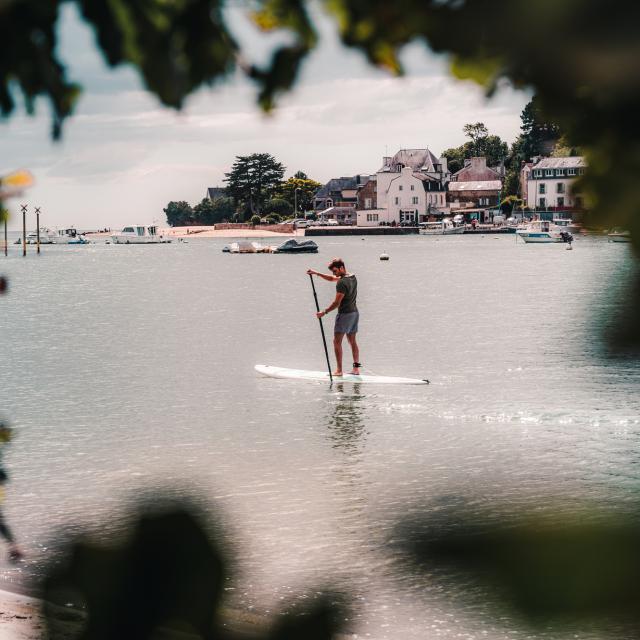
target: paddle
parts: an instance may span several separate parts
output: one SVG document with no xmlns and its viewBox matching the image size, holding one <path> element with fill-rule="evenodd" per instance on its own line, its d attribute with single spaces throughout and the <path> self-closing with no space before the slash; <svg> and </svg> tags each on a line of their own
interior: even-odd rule
<svg viewBox="0 0 640 640">
<path fill-rule="evenodd" d="M 333 379 L 326 340 L 324 329 L 321 316 L 320 318 L 318 318 L 320 326 L 323 343 L 325 352 L 329 375 L 331 384 L 333 383 Z M 308 274 L 310 278 L 317 311 L 320 312 L 320 308 L 319 306 L 318 299 L 312 274 Z"/>
</svg>

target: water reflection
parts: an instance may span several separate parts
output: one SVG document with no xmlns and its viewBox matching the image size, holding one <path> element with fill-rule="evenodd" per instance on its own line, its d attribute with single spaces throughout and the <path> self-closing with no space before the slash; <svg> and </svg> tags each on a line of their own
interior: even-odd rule
<svg viewBox="0 0 640 640">
<path fill-rule="evenodd" d="M 361 384 L 348 384 L 345 392 L 345 383 L 339 382 L 333 386 L 334 392 L 327 421 L 327 426 L 333 447 L 341 449 L 350 454 L 359 453 L 363 450 L 363 445 L 366 439 L 366 430 L 364 418 L 364 407 L 363 402 L 367 397 L 361 393 Z"/>
</svg>

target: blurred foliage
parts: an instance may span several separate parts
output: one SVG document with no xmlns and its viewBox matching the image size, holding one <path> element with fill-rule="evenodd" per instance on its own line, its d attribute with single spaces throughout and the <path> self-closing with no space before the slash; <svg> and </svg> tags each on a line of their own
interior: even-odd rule
<svg viewBox="0 0 640 640">
<path fill-rule="evenodd" d="M 343 602 L 336 596 L 323 596 L 306 609 L 293 609 L 288 615 L 281 615 L 270 630 L 253 626 L 244 630 L 236 628 L 239 620 L 223 616 L 223 595 L 229 579 L 228 562 L 222 550 L 204 525 L 204 520 L 193 507 L 176 506 L 158 507 L 163 501 L 159 496 L 153 500 L 155 507 L 146 508 L 137 516 L 126 541 L 118 547 L 82 540 L 74 541 L 66 558 L 51 569 L 43 584 L 43 599 L 47 622 L 46 637 L 56 639 L 61 607 L 71 604 L 84 612 L 84 624 L 75 636 L 84 640 L 141 640 L 181 638 L 219 639 L 328 640 L 335 637 L 341 627 L 345 609 Z"/>
<path fill-rule="evenodd" d="M 432 518 L 406 524 L 401 534 L 412 559 L 428 571 L 432 582 L 456 580 L 461 584 L 468 584 L 469 580 L 481 586 L 481 592 L 493 591 L 495 607 L 505 600 L 534 626 L 552 625 L 557 631 L 568 621 L 586 626 L 594 623 L 606 625 L 615 620 L 637 628 L 640 618 L 640 520 L 637 516 L 612 513 L 589 512 L 558 519 L 559 513 L 550 508 L 545 518 L 520 511 L 506 516 L 503 524 L 496 524 L 496 514 L 502 506 L 508 514 L 508 505 L 492 505 L 492 513 L 463 514 L 445 510 Z"/>
</svg>

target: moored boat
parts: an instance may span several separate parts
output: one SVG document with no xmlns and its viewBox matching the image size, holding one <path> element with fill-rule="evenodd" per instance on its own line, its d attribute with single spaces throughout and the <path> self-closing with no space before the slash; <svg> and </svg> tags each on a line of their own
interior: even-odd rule
<svg viewBox="0 0 640 640">
<path fill-rule="evenodd" d="M 450 219 L 446 218 L 441 221 L 433 222 L 424 222 L 419 224 L 419 233 L 425 235 L 454 235 L 463 234 L 465 230 L 464 225 L 456 226 Z"/>
<path fill-rule="evenodd" d="M 135 226 L 127 226 L 123 228 L 121 232 L 110 235 L 111 239 L 114 244 L 147 244 L 170 243 L 171 239 L 163 235 L 157 235 L 157 226 L 146 226 L 139 225 Z"/>
<path fill-rule="evenodd" d="M 516 235 L 521 238 L 526 243 L 551 243 L 572 242 L 573 236 L 565 228 L 547 220 L 535 220 L 530 222 L 523 227 L 516 228 Z"/>
<path fill-rule="evenodd" d="M 318 246 L 314 241 L 310 240 L 296 241 L 298 240 L 291 238 L 275 248 L 274 253 L 318 253 Z"/>
</svg>

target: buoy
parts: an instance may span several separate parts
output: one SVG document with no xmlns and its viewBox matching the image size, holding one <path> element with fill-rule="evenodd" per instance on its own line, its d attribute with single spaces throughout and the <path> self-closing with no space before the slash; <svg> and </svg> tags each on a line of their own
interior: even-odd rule
<svg viewBox="0 0 640 640">
<path fill-rule="evenodd" d="M 389 255 L 385 253 L 382 253 L 380 256 L 380 260 L 383 261 L 388 261 L 389 259 Z"/>
</svg>

